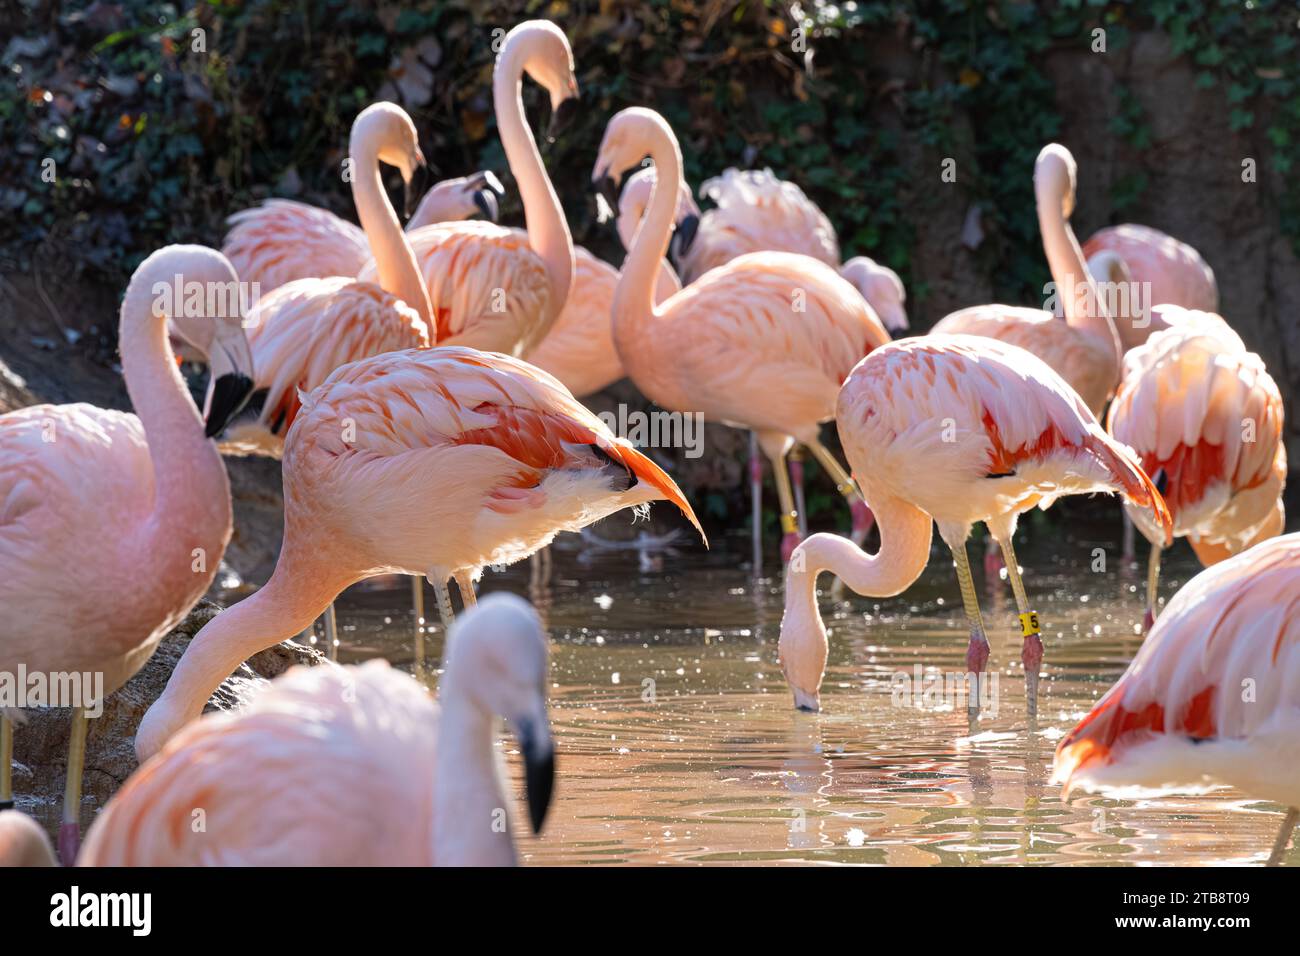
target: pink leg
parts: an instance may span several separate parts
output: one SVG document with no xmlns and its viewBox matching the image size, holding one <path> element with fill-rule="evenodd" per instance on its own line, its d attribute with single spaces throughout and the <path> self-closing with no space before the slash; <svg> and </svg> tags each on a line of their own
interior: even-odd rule
<svg viewBox="0 0 1300 956">
<path fill-rule="evenodd" d="M 1001 580 L 1001 575 L 1006 565 L 1000 549 L 991 534 L 986 537 L 986 548 L 984 558 L 984 569 L 986 581 L 986 587 L 991 590 L 997 587 Z"/>
<path fill-rule="evenodd" d="M 60 862 L 65 866 L 73 866 L 79 849 L 80 835 L 79 823 L 73 822 L 69 823 L 65 822 L 61 824 L 58 836 L 58 853 Z"/>
<path fill-rule="evenodd" d="M 758 440 L 756 432 L 750 432 L 750 443 L 749 472 L 751 488 L 752 523 L 752 550 L 753 572 L 756 577 L 762 573 L 762 529 L 761 524 L 762 490 L 762 460 L 760 456 Z"/>
</svg>

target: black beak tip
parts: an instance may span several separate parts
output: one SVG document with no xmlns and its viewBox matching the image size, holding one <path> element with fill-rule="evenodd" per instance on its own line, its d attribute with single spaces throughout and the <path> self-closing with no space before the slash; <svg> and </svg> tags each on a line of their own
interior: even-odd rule
<svg viewBox="0 0 1300 956">
<path fill-rule="evenodd" d="M 473 202 L 485 219 L 496 224 L 499 217 L 499 205 L 496 193 L 491 188 L 485 188 L 474 192 Z"/>
<path fill-rule="evenodd" d="M 552 141 L 558 136 L 566 132 L 573 124 L 574 119 L 579 115 L 579 108 L 580 102 L 578 97 L 574 96 L 562 101 L 552 115 L 548 127 L 547 138 Z"/>
<path fill-rule="evenodd" d="M 242 410 L 254 391 L 254 382 L 248 377 L 239 373 L 228 373 L 217 378 L 214 385 L 205 428 L 205 437 L 211 439 L 221 434 L 232 419 Z"/>
<path fill-rule="evenodd" d="M 677 256 L 684 256 L 688 251 L 697 233 L 699 225 L 699 216 L 693 213 L 689 213 L 677 224 L 674 236 L 674 243 Z"/>
<path fill-rule="evenodd" d="M 534 833 L 540 833 L 549 809 L 554 787 L 555 761 L 554 749 L 537 758 L 525 757 L 525 783 L 530 820 Z"/>
<path fill-rule="evenodd" d="M 619 192 L 617 184 L 612 176 L 606 173 L 597 178 L 595 184 L 597 190 L 606 200 L 609 204 L 611 208 L 616 208 L 619 198 Z"/>
</svg>

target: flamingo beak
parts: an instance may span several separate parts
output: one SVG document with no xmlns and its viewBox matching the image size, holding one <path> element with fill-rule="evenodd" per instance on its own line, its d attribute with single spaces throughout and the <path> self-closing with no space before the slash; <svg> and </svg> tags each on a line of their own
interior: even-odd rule
<svg viewBox="0 0 1300 956">
<path fill-rule="evenodd" d="M 546 136 L 547 140 L 552 142 L 569 128 L 578 114 L 580 102 L 579 97 L 575 94 L 563 100 L 553 112 L 549 123 Z"/>
<path fill-rule="evenodd" d="M 239 371 L 220 375 L 214 382 L 209 402 L 205 428 L 205 437 L 211 439 L 222 433 L 230 422 L 246 405 L 254 390 L 254 381 Z"/>
<path fill-rule="evenodd" d="M 679 259 L 686 255 L 697 233 L 700 219 L 696 213 L 688 213 L 677 224 L 672 241 L 674 258 Z"/>
<path fill-rule="evenodd" d="M 497 223 L 499 216 L 499 205 L 496 193 L 489 189 L 480 189 L 475 192 L 472 199 L 473 203 L 487 221 Z"/>
<path fill-rule="evenodd" d="M 611 208 L 616 208 L 619 200 L 619 191 L 617 181 L 606 171 L 596 173 L 593 179 L 593 183 L 598 193 L 604 198 Z"/>
<path fill-rule="evenodd" d="M 540 833 L 553 795 L 555 770 L 554 746 L 544 708 L 541 717 L 521 716 L 510 721 L 520 745 L 525 764 L 525 788 L 530 820 L 534 833 Z"/>
</svg>

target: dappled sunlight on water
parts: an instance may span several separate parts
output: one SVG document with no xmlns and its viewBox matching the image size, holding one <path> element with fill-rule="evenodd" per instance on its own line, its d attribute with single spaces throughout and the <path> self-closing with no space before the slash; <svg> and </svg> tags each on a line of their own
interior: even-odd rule
<svg viewBox="0 0 1300 956">
<path fill-rule="evenodd" d="M 642 573 L 634 554 L 603 554 L 594 562 L 574 550 L 556 549 L 550 587 L 530 590 L 528 565 L 486 575 L 479 593 L 507 589 L 529 596 L 543 610 L 553 642 L 552 705 L 558 764 L 557 792 L 543 836 L 519 841 L 526 860 L 551 864 L 607 863 L 1048 864 L 1204 865 L 1263 861 L 1280 824 L 1279 808 L 1227 790 L 1201 797 L 1122 802 L 1079 794 L 1067 805 L 1049 780 L 1055 744 L 1121 673 L 1140 644 L 1142 569 L 1093 571 L 1091 542 L 1042 536 L 1019 553 L 1033 604 L 1042 616 L 1047 661 L 1036 727 L 1027 725 L 1014 603 L 1007 585 L 981 591 L 997 686 L 973 735 L 963 702 L 900 693 L 894 675 L 925 678 L 962 673 L 967 635 L 950 558 L 939 546 L 923 578 L 900 598 L 830 600 L 830 576 L 822 577 L 822 610 L 833 635 L 820 715 L 795 712 L 776 659 L 782 598 L 779 578 L 751 579 L 740 537 L 714 552 L 667 558 L 663 572 Z M 409 666 L 412 643 L 406 583 L 352 590 L 339 603 L 343 661 L 379 656 Z M 1182 544 L 1166 562 L 1165 598 L 1197 570 L 1191 552 Z M 510 737 L 503 737 L 512 775 L 519 771 Z M 435 626 L 429 648 L 435 662 L 443 644 Z"/>
</svg>

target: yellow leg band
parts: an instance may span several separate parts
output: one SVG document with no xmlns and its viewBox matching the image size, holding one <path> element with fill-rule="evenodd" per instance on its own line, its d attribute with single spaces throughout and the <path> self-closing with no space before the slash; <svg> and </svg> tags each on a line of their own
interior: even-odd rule
<svg viewBox="0 0 1300 956">
<path fill-rule="evenodd" d="M 797 522 L 797 517 L 794 512 L 781 514 L 781 524 L 783 532 L 787 534 L 796 533 L 798 529 Z"/>
<path fill-rule="evenodd" d="M 1039 618 L 1037 612 L 1031 611 L 1018 614 L 1022 632 L 1022 637 L 1026 637 L 1039 634 L 1040 630 Z"/>
</svg>

